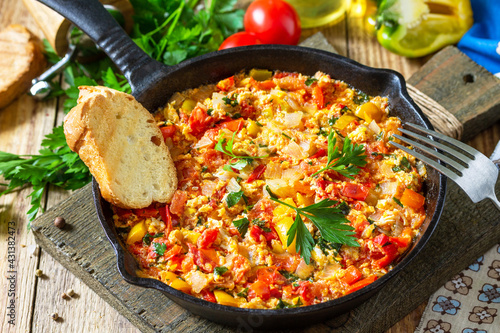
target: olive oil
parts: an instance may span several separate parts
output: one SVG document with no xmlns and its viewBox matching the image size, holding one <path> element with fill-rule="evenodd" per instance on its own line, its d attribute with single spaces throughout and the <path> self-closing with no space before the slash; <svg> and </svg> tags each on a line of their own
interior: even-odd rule
<svg viewBox="0 0 500 333">
<path fill-rule="evenodd" d="M 295 8 L 300 18 L 302 28 L 311 28 L 331 23 L 332 24 L 339 22 L 344 18 L 344 15 L 349 8 L 352 0 L 285 0 Z"/>
</svg>

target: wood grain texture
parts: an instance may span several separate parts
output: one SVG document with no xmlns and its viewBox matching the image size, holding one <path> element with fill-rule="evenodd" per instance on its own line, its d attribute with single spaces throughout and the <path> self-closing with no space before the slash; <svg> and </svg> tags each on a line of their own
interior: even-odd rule
<svg viewBox="0 0 500 333">
<path fill-rule="evenodd" d="M 451 113 L 463 124 L 464 130 L 462 140 L 469 140 L 496 122 L 500 119 L 500 81 L 488 71 L 474 62 L 455 47 L 449 46 L 434 55 L 419 71 L 409 78 L 408 82 L 440 104 Z"/>
</svg>

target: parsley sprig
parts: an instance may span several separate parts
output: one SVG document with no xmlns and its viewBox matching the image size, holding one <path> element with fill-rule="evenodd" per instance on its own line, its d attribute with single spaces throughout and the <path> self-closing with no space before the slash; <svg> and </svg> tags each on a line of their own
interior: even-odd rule
<svg viewBox="0 0 500 333">
<path fill-rule="evenodd" d="M 267 186 L 266 189 L 270 196 L 271 200 L 295 210 L 296 214 L 294 222 L 287 233 L 287 246 L 290 246 L 296 237 L 296 250 L 304 259 L 308 265 L 310 262 L 311 252 L 314 247 L 314 239 L 304 223 L 302 216 L 309 219 L 318 229 L 322 237 L 329 242 L 343 244 L 354 247 L 360 246 L 356 239 L 352 237 L 354 228 L 348 225 L 349 221 L 342 212 L 342 208 L 340 207 L 338 202 L 330 199 L 325 199 L 317 203 L 301 208 L 295 207 L 278 199 Z"/>
<path fill-rule="evenodd" d="M 14 191 L 29 183 L 33 186 L 31 194 L 29 194 L 31 207 L 27 212 L 30 222 L 34 219 L 39 211 L 43 211 L 42 204 L 42 199 L 46 185 L 51 184 L 55 185 L 67 190 L 72 190 L 80 188 L 91 181 L 91 176 L 85 164 L 79 159 L 78 155 L 70 150 L 66 143 L 62 125 L 53 129 L 53 133 L 46 136 L 42 143 L 42 148 L 37 155 L 17 155 L 4 152 L 0 152 L 0 174 L 10 183 L 6 184 L 0 184 L 0 188 L 6 185 L 6 189 L 0 192 L 0 196 Z M 30 223 L 28 223 L 28 230 L 30 227 Z"/>
<path fill-rule="evenodd" d="M 353 180 L 353 176 L 359 173 L 359 167 L 363 167 L 367 164 L 365 152 L 365 148 L 361 145 L 356 144 L 352 144 L 351 140 L 347 137 L 344 140 L 342 151 L 340 151 L 336 145 L 336 139 L 334 131 L 331 131 L 328 136 L 328 158 L 326 166 L 321 169 L 312 175 L 313 177 L 326 170 L 333 170 Z"/>
<path fill-rule="evenodd" d="M 269 155 L 261 156 L 241 156 L 234 154 L 233 150 L 234 140 L 235 136 L 237 132 L 234 132 L 232 136 L 229 140 L 223 137 L 222 132 L 219 136 L 218 141 L 215 146 L 214 149 L 227 155 L 231 157 L 230 163 L 225 165 L 223 169 L 227 171 L 232 171 L 232 169 L 242 170 L 246 166 L 251 163 L 252 158 L 253 159 L 265 158 Z"/>
</svg>

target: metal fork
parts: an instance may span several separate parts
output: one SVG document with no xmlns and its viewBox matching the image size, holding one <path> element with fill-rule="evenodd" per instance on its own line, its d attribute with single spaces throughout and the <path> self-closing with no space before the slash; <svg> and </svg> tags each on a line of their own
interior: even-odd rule
<svg viewBox="0 0 500 333">
<path fill-rule="evenodd" d="M 500 203 L 495 194 L 495 186 L 499 172 L 497 166 L 487 157 L 475 149 L 461 142 L 434 131 L 426 129 L 418 125 L 408 123 L 404 126 L 414 129 L 438 139 L 443 142 L 453 146 L 451 147 L 405 129 L 398 129 L 403 133 L 454 157 L 451 158 L 440 152 L 432 148 L 399 135 L 392 135 L 396 138 L 420 150 L 425 153 L 438 159 L 447 165 L 440 164 L 434 160 L 418 152 L 393 141 L 390 141 L 391 144 L 417 158 L 451 179 L 456 183 L 464 190 L 474 203 L 481 201 L 484 199 L 489 198 L 496 206 L 500 211 Z"/>
</svg>

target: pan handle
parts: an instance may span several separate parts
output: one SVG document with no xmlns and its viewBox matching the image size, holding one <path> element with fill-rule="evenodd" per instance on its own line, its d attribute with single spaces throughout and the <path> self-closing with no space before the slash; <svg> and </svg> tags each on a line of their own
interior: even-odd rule
<svg viewBox="0 0 500 333">
<path fill-rule="evenodd" d="M 168 67 L 155 60 L 150 57 L 132 41 L 126 33 L 98 0 L 38 0 L 38 1 L 51 8 L 73 23 L 91 38 L 111 59 L 127 79 L 131 86 L 133 94 L 137 97 L 143 96 L 145 91 L 150 87 L 152 82 L 157 82 L 163 78 L 167 73 Z"/>
</svg>

